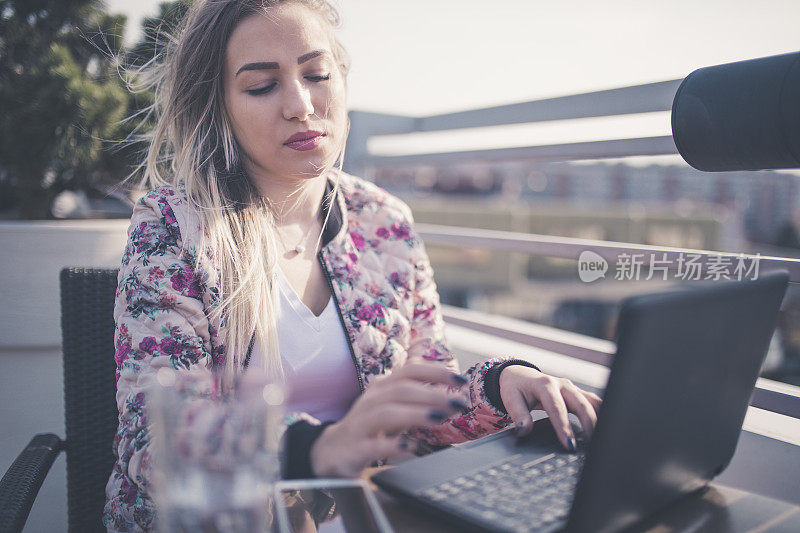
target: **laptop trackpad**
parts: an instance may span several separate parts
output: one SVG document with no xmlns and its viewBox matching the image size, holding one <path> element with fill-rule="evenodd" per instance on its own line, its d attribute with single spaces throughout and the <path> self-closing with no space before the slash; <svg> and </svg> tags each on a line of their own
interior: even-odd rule
<svg viewBox="0 0 800 533">
<path fill-rule="evenodd" d="M 376 476 L 389 485 L 413 492 L 437 485 L 441 482 L 485 468 L 492 463 L 503 461 L 517 455 L 533 460 L 554 453 L 567 453 L 560 443 L 548 418 L 536 420 L 531 434 L 518 439 L 511 429 L 503 430 L 495 434 L 461 444 L 421 457 L 412 459 Z M 576 436 L 580 437 L 582 433 L 577 417 L 570 415 L 570 421 Z"/>
</svg>

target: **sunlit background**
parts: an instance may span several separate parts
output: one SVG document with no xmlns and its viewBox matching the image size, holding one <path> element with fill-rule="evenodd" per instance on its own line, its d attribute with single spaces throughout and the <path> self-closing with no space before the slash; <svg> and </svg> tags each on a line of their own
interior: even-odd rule
<svg viewBox="0 0 800 533">
<path fill-rule="evenodd" d="M 703 0 L 647 1 L 626 0 L 555 2 L 521 0 L 491 3 L 474 0 L 401 1 L 341 0 L 336 3 L 343 18 L 339 34 L 352 59 L 348 98 L 350 109 L 415 116 L 425 116 L 683 78 L 697 68 L 799 50 L 800 1 Z M 796 257 L 799 243 L 796 230 L 800 215 L 800 189 L 796 171 L 705 174 L 693 170 L 677 156 L 668 155 L 566 163 L 466 161 L 462 164 L 371 169 L 366 177 L 406 199 L 421 222 L 636 243 Z M 658 282 L 635 283 L 609 279 L 588 286 L 577 281 L 575 261 L 433 245 L 429 247 L 442 297 L 447 303 L 531 321 L 608 339 L 613 337 L 617 307 L 623 295 L 656 289 Z M 394 155 L 456 151 L 671 135 L 669 111 L 607 117 L 384 136 L 369 139 L 368 147 L 373 154 Z M 764 374 L 798 383 L 800 314 L 792 304 L 784 306 L 784 323 L 771 347 Z M 119 0 L 107 4 L 130 17 L 125 40 L 135 42 L 139 18 L 154 13 L 158 2 L 126 2 Z"/>
<path fill-rule="evenodd" d="M 705 66 L 795 51 L 799 49 L 800 3 L 795 0 L 703 0 L 645 1 L 627 0 L 548 2 L 540 0 L 485 1 L 477 0 L 338 0 L 342 23 L 339 34 L 352 59 L 348 96 L 349 108 L 412 115 L 436 114 L 685 77 L 690 71 Z M 669 113 L 654 113 L 641 116 L 584 120 L 570 124 L 524 125 L 507 128 L 421 135 L 376 146 L 385 154 L 550 143 L 604 138 L 669 134 Z M 138 37 L 141 17 L 157 13 L 158 0 L 107 0 L 109 11 L 127 14 L 126 42 L 134 42 Z"/>
<path fill-rule="evenodd" d="M 800 0 L 577 0 L 566 2 L 535 0 L 337 0 L 342 20 L 339 36 L 351 56 L 348 101 L 350 110 L 420 117 L 680 79 L 697 68 L 800 50 Z M 0 435 L 0 467 L 6 468 L 33 434 L 49 430 L 63 435 L 63 385 L 58 273 L 63 266 L 119 267 L 131 210 L 129 196 L 118 187 L 136 153 L 110 151 L 131 128 L 118 122 L 148 102 L 135 100 L 85 39 L 71 39 L 56 68 L 41 68 L 53 45 L 44 38 L 39 51 L 10 69 L 24 81 L 13 87 L 0 118 L 9 134 L 0 145 L 0 268 L 0 419 L 8 430 Z M 445 164 L 367 165 L 358 173 L 408 202 L 418 223 L 623 243 L 800 258 L 800 170 L 704 173 L 691 169 L 677 154 L 577 161 L 459 159 Z M 575 260 L 426 242 L 439 291 L 448 313 L 477 313 L 480 321 L 512 329 L 532 328 L 583 346 L 609 346 L 614 337 L 620 300 L 629 295 L 665 288 L 682 280 L 614 279 L 614 263 L 605 279 L 581 283 Z M 366 145 L 370 154 L 387 156 L 575 143 L 589 141 L 670 136 L 670 113 L 660 112 L 372 137 Z M 794 283 L 786 296 L 761 376 L 800 386 L 800 293 Z M 29 531 L 63 530 L 66 512 L 63 458 L 59 460 L 41 491 L 29 523 Z M 126 15 L 124 43 L 129 52 L 142 42 L 142 21 L 159 14 L 159 0 L 106 0 L 106 12 Z M 463 366 L 489 354 L 481 333 L 449 325 L 449 340 Z M 43 27 L 33 14 L 18 22 L 17 51 L 30 51 L 24 30 L 36 37 Z M 505 353 L 507 339 L 497 335 L 492 346 Z M 0 10 L 4 23 L 13 8 L 3 1 Z M 570 358 L 564 367 L 573 370 L 587 363 Z M 13 41 L 2 34 L 0 45 Z"/>
<path fill-rule="evenodd" d="M 432 114 L 684 77 L 697 67 L 795 51 L 800 47 L 797 28 L 800 23 L 800 4 L 795 0 L 675 0 L 668 2 L 652 0 L 623 0 L 552 2 L 537 0 L 515 0 L 492 3 L 480 0 L 340 0 L 336 2 L 343 19 L 339 34 L 352 57 L 349 102 L 352 108 L 404 114 Z M 137 40 L 141 18 L 157 13 L 158 0 L 106 0 L 110 12 L 125 13 L 129 18 L 125 36 L 128 44 Z"/>
<path fill-rule="evenodd" d="M 492 3 L 475 0 L 334 0 L 342 19 L 338 33 L 351 58 L 348 105 L 354 111 L 397 116 L 424 117 L 681 79 L 697 68 L 791 52 L 799 49 L 800 2 L 789 0 L 634 1 L 626 0 L 555 2 L 520 0 Z M 583 142 L 670 137 L 670 111 L 651 112 L 517 124 L 474 127 L 365 137 L 360 162 L 347 168 L 397 195 L 411 206 L 417 222 L 599 241 L 800 258 L 800 171 L 776 171 L 704 173 L 692 169 L 677 154 L 551 161 L 546 158 L 501 158 L 467 153 L 510 147 L 565 146 Z M 653 290 L 682 280 L 603 279 L 589 284 L 579 281 L 575 260 L 428 243 L 440 295 L 446 304 L 531 322 L 607 340 L 614 338 L 617 307 L 624 296 Z M 50 202 L 50 216 L 57 218 L 127 218 L 131 210 L 113 187 L 136 160 L 136 154 L 112 155 L 108 142 L 99 150 L 99 166 L 73 170 L 71 160 L 57 160 L 63 168 L 45 171 L 44 182 L 65 188 Z M 800 384 L 800 294 L 790 290 L 763 375 Z M 110 15 L 125 15 L 123 43 L 132 56 L 153 53 L 142 24 L 158 22 L 170 2 L 109 0 L 104 5 Z M 413 155 L 463 152 L 445 163 L 423 163 Z M 375 162 L 371 156 L 412 156 L 412 160 Z M 116 71 L 94 76 L 88 68 L 84 78 L 113 79 Z M 116 91 L 122 102 L 127 92 L 120 85 L 99 92 Z M 78 179 L 93 172 L 102 179 Z M 362 149 L 355 145 L 347 147 L 350 155 Z"/>
</svg>

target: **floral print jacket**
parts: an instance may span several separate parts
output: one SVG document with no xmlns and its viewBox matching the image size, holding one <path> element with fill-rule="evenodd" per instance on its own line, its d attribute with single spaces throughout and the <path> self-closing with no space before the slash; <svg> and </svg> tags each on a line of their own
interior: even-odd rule
<svg viewBox="0 0 800 533">
<path fill-rule="evenodd" d="M 192 219 L 183 188 L 166 186 L 150 192 L 137 203 L 133 213 L 121 266 L 114 313 L 116 324 L 117 401 L 119 412 L 119 427 L 113 443 L 116 463 L 106 488 L 105 526 L 114 531 L 147 531 L 154 527 L 155 507 L 148 493 L 151 460 L 145 394 L 154 383 L 158 369 L 163 367 L 208 373 L 225 355 L 225 325 L 210 315 L 220 298 L 219 272 L 200 272 L 194 267 L 197 239 L 201 232 L 198 219 Z M 361 390 L 368 388 L 375 378 L 415 359 L 435 360 L 458 372 L 457 362 L 446 345 L 438 295 L 424 245 L 414 230 L 411 212 L 405 203 L 365 180 L 337 171 L 340 188 L 334 203 L 320 256 L 349 341 Z M 460 442 L 494 432 L 511 421 L 484 392 L 484 377 L 499 360 L 493 359 L 470 368 L 463 374 L 469 381 L 470 409 L 432 428 L 415 430 L 412 435 L 424 444 L 439 445 Z"/>
</svg>

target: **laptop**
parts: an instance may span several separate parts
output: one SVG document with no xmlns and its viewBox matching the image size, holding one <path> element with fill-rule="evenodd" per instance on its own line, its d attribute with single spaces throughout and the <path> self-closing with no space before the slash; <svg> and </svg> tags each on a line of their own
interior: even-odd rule
<svg viewBox="0 0 800 533">
<path fill-rule="evenodd" d="M 569 415 L 580 444 L 574 454 L 562 449 L 548 420 L 536 421 L 532 434 L 518 440 L 510 429 L 403 463 L 374 475 L 371 479 L 383 489 L 450 518 L 467 529 L 491 531 L 546 531 L 607 532 L 621 530 L 704 486 L 725 469 L 732 458 L 759 371 L 766 354 L 789 277 L 786 272 L 774 272 L 752 280 L 692 284 L 668 292 L 630 297 L 623 302 L 618 321 L 616 353 L 591 442 L 581 437 L 576 417 Z"/>
</svg>

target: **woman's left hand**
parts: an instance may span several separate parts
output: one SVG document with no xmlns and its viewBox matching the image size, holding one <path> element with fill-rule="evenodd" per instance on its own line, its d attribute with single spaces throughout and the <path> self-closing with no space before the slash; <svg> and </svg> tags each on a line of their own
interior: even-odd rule
<svg viewBox="0 0 800 533">
<path fill-rule="evenodd" d="M 581 390 L 568 379 L 558 378 L 544 374 L 533 368 L 520 365 L 511 365 L 504 368 L 499 376 L 500 395 L 508 413 L 517 427 L 517 433 L 520 437 L 532 431 L 533 421 L 530 411 L 534 409 L 542 409 L 546 411 L 560 441 L 565 448 L 571 451 L 575 450 L 575 437 L 568 419 L 568 412 L 574 413 L 579 419 L 586 436 L 590 436 L 597 420 L 597 412 L 601 403 L 601 398 L 593 393 Z"/>
</svg>

